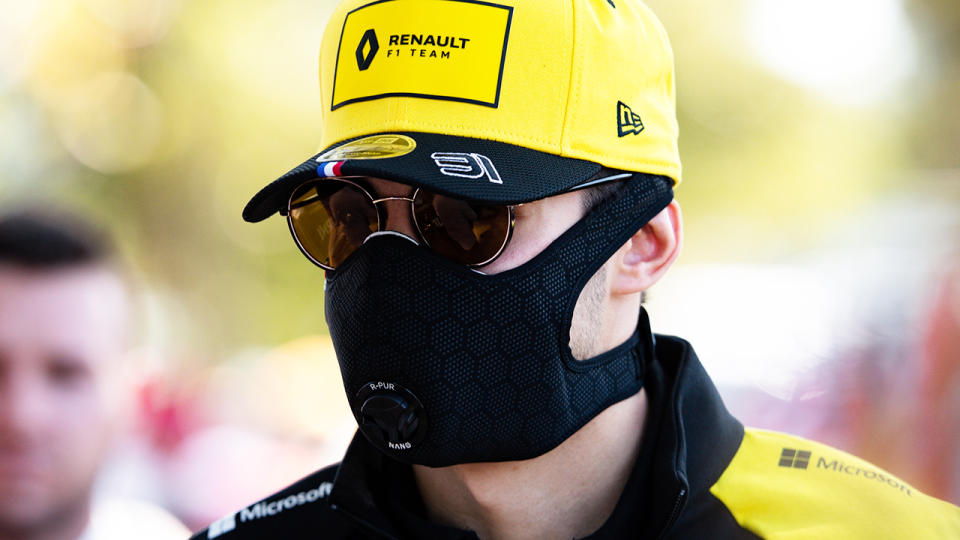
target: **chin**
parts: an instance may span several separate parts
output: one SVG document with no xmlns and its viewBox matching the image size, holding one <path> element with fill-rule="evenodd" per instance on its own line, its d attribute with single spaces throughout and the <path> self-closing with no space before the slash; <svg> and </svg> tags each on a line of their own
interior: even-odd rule
<svg viewBox="0 0 960 540">
<path fill-rule="evenodd" d="M 0 530 L 7 529 L 31 529 L 49 522 L 70 509 L 86 504 L 86 499 L 76 497 L 65 500 L 62 486 L 54 482 L 49 483 L 43 482 L 22 483 L 2 482 L 0 486 Z"/>
</svg>

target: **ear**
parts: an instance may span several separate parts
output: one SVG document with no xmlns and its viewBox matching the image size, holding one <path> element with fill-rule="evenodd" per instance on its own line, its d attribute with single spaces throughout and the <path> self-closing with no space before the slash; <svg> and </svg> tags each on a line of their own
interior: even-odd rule
<svg viewBox="0 0 960 540">
<path fill-rule="evenodd" d="M 682 244 L 682 224 L 680 207 L 675 199 L 635 234 L 618 251 L 614 257 L 610 286 L 612 295 L 624 295 L 637 293 L 647 289 L 657 282 L 672 264 L 679 254 Z"/>
</svg>

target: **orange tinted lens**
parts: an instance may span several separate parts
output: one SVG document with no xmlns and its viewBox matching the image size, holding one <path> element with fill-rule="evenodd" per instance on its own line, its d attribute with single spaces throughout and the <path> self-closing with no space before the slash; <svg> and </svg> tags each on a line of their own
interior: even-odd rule
<svg viewBox="0 0 960 540">
<path fill-rule="evenodd" d="M 505 206 L 478 204 L 420 190 L 417 194 L 414 203 L 414 215 L 422 236 L 429 246 L 437 253 L 460 263 L 470 265 L 480 265 L 490 261 L 498 255 L 506 243 L 510 225 L 510 209 Z"/>
<path fill-rule="evenodd" d="M 372 232 L 377 230 L 379 221 L 376 209 L 367 194 L 352 184 L 337 180 L 325 179 L 301 185 L 292 195 L 288 216 L 292 230 L 304 251 L 317 262 L 327 268 L 335 268 L 354 252 Z"/>
</svg>

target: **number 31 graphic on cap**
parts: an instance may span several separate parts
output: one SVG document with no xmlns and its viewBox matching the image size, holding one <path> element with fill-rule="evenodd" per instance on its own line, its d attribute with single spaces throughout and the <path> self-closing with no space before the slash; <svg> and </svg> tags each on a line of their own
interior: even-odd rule
<svg viewBox="0 0 960 540">
<path fill-rule="evenodd" d="M 431 156 L 443 175 L 470 178 L 480 178 L 485 176 L 492 183 L 503 184 L 502 180 L 498 172 L 488 157 L 475 153 L 433 152 Z"/>
</svg>

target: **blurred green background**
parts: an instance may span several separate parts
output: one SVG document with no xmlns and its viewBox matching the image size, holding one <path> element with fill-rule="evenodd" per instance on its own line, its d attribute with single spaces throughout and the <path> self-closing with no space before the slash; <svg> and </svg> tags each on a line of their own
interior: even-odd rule
<svg viewBox="0 0 960 540">
<path fill-rule="evenodd" d="M 215 361 L 246 345 L 278 343 L 324 327 L 318 303 L 304 300 L 320 289 L 321 275 L 298 254 L 279 218 L 255 227 L 240 220 L 240 209 L 253 192 L 318 149 L 317 48 L 332 1 L 256 1 L 42 0 L 35 2 L 5 2 L 0 30 L 0 200 L 5 207 L 32 201 L 62 201 L 98 215 L 115 229 L 165 320 L 158 344 Z M 960 4 L 944 0 L 815 2 L 656 0 L 649 3 L 666 24 L 676 51 L 684 183 L 678 192 L 688 227 L 683 262 L 771 259 L 823 243 L 838 220 L 892 190 L 918 188 L 935 170 L 950 174 L 960 162 L 960 53 Z"/>
<path fill-rule="evenodd" d="M 960 257 L 960 3 L 953 0 L 649 0 L 671 35 L 676 57 L 684 182 L 678 192 L 686 223 L 685 249 L 677 268 L 650 302 L 655 328 L 680 333 L 713 354 L 700 354 L 723 386 L 754 386 L 782 400 L 847 392 L 805 381 L 813 367 L 850 358 L 888 358 L 890 382 L 917 349 L 887 347 L 884 354 L 862 352 L 894 335 L 914 344 L 929 334 L 927 321 L 960 320 L 960 272 L 948 271 Z M 239 218 L 243 205 L 255 191 L 318 150 L 320 117 L 316 68 L 321 33 L 335 2 L 324 0 L 41 0 L 25 2 L 4 1 L 0 17 L 0 209 L 55 203 L 93 216 L 116 234 L 139 289 L 139 349 L 161 372 L 174 374 L 170 388 L 196 383 L 193 374 L 232 367 L 302 337 L 326 333 L 322 310 L 322 274 L 297 251 L 281 218 L 250 226 Z M 736 368 L 736 352 L 768 322 L 786 332 L 821 317 L 810 333 L 829 344 L 791 357 L 789 392 L 756 372 L 780 373 L 784 348 L 797 346 L 768 338 L 745 368 Z M 960 465 L 954 457 L 950 482 L 930 489 L 960 501 Z M 951 445 L 960 439 L 960 404 L 954 399 L 941 418 L 952 425 Z M 932 319 L 940 293 L 923 287 L 932 280 L 943 285 L 953 307 Z M 830 441 L 882 461 L 884 455 L 840 435 Z M 770 420 L 768 424 L 812 434 L 831 432 L 793 421 Z M 873 317 L 883 309 L 921 315 L 883 320 L 875 327 Z M 194 515 L 181 508 L 179 514 L 195 524 L 216 516 L 216 508 Z M 282 383 L 258 398 L 264 403 L 284 393 Z M 882 413 L 892 406 L 882 399 L 873 404 L 883 428 Z M 743 398 L 748 419 L 758 400 Z M 833 404 L 821 409 L 824 418 L 837 414 Z M 743 392 L 730 393 L 735 411 Z M 797 309 L 812 296 L 824 299 Z M 844 277 L 826 286 L 823 277 Z"/>
</svg>

